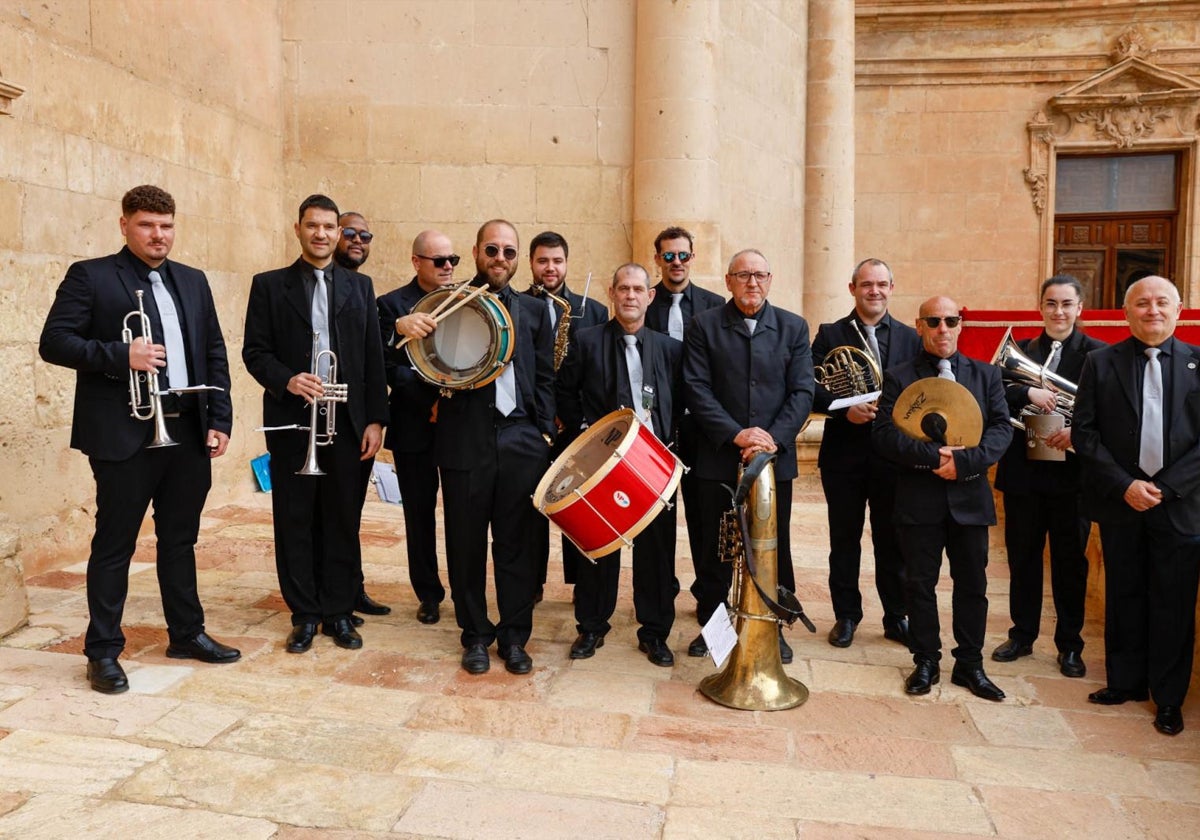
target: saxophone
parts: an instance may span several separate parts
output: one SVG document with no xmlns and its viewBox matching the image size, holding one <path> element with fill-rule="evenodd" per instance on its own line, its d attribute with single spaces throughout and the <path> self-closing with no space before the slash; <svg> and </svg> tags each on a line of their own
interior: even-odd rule
<svg viewBox="0 0 1200 840">
<path fill-rule="evenodd" d="M 530 288 L 530 293 L 535 297 L 547 297 L 556 304 L 561 307 L 562 311 L 557 321 L 553 360 L 553 366 L 556 373 L 567 356 L 569 337 L 571 310 L 572 308 L 568 300 L 549 291 L 540 283 L 534 282 Z"/>
</svg>

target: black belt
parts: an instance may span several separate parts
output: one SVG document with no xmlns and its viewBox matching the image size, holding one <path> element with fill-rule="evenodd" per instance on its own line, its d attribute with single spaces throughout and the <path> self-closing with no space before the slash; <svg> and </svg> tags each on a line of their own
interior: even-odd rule
<svg viewBox="0 0 1200 840">
<path fill-rule="evenodd" d="M 181 394 L 166 393 L 161 396 L 161 405 L 164 417 L 172 417 L 194 415 L 199 409 L 197 395 L 193 393 Z"/>
</svg>

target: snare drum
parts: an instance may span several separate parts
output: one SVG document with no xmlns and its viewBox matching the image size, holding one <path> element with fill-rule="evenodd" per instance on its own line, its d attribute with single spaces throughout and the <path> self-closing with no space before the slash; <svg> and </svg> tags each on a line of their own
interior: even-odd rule
<svg viewBox="0 0 1200 840">
<path fill-rule="evenodd" d="M 551 466 L 538 485 L 533 500 L 537 509 L 555 523 L 586 557 L 595 560 L 632 543 L 633 538 L 645 529 L 675 493 L 684 469 L 682 462 L 638 420 L 631 409 L 621 409 L 603 417 L 581 434 Z"/>
<path fill-rule="evenodd" d="M 453 390 L 468 390 L 481 387 L 495 380 L 512 357 L 515 345 L 515 337 L 510 313 L 500 300 L 489 292 L 484 292 L 447 316 L 439 318 L 436 329 L 427 337 L 410 341 L 406 347 L 415 371 L 425 380 L 442 388 Z M 411 311 L 430 314 L 451 295 L 466 295 L 471 287 L 465 286 L 435 290 L 419 300 Z"/>
</svg>

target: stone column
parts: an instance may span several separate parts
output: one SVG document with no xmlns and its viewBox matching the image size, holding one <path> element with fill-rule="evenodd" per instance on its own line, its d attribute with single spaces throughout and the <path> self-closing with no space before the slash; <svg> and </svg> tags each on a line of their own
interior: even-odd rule
<svg viewBox="0 0 1200 840">
<path fill-rule="evenodd" d="M 719 3 L 702 0 L 637 2 L 634 119 L 633 218 L 633 260 L 647 266 L 652 272 L 653 239 L 664 227 L 680 224 L 693 234 L 698 255 L 692 278 L 722 277 L 719 224 L 720 188 L 718 158 L 716 44 L 719 32 Z"/>
<path fill-rule="evenodd" d="M 803 313 L 815 331 L 818 324 L 839 317 L 849 310 L 851 303 L 846 287 L 854 263 L 855 203 L 854 67 L 854 0 L 824 0 L 809 3 L 804 252 L 804 283 Z"/>
</svg>

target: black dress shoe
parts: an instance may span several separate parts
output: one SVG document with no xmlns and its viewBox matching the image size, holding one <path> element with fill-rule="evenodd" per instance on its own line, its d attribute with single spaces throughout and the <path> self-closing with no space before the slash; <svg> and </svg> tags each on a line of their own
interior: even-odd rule
<svg viewBox="0 0 1200 840">
<path fill-rule="evenodd" d="M 466 648 L 462 656 L 461 663 L 462 668 L 469 673 L 476 675 L 486 673 L 490 667 L 490 657 L 487 646 L 481 643 L 475 643 Z"/>
<path fill-rule="evenodd" d="M 792 649 L 785 639 L 782 633 L 782 629 L 780 629 L 779 636 L 779 647 L 781 662 L 784 664 L 789 664 L 793 662 L 794 655 Z"/>
<path fill-rule="evenodd" d="M 981 665 L 965 666 L 957 663 L 952 671 L 951 682 L 955 685 L 966 687 L 976 696 L 987 700 L 997 702 L 1005 699 L 1005 693 L 988 678 Z"/>
<path fill-rule="evenodd" d="M 209 663 L 227 663 L 237 661 L 241 655 L 240 651 L 216 641 L 205 632 L 202 631 L 189 640 L 177 643 L 173 642 L 168 645 L 166 652 L 167 657 L 179 659 L 195 659 Z"/>
<path fill-rule="evenodd" d="M 365 623 L 365 619 L 358 615 L 352 613 L 350 616 L 350 620 L 354 627 L 362 627 Z"/>
<path fill-rule="evenodd" d="M 833 646 L 841 648 L 848 648 L 852 643 L 857 624 L 855 621 L 848 619 L 838 619 L 828 634 L 828 642 Z"/>
<path fill-rule="evenodd" d="M 293 626 L 286 643 L 286 651 L 290 653 L 302 653 L 308 651 L 317 632 L 317 622 L 303 622 Z"/>
<path fill-rule="evenodd" d="M 1088 702 L 1101 705 L 1120 705 L 1130 701 L 1144 702 L 1149 699 L 1148 691 L 1127 691 L 1105 687 L 1088 695 Z"/>
<path fill-rule="evenodd" d="M 663 640 L 657 639 L 639 640 L 638 650 L 647 655 L 648 660 L 654 665 L 662 667 L 670 667 L 674 665 L 674 656 Z"/>
<path fill-rule="evenodd" d="M 579 634 L 571 646 L 569 656 L 570 659 L 585 659 L 594 656 L 596 649 L 604 645 L 604 636 L 593 632 L 584 632 Z"/>
<path fill-rule="evenodd" d="M 1185 729 L 1180 707 L 1169 705 L 1163 705 L 1158 708 L 1153 727 L 1162 734 L 1173 736 L 1178 734 Z"/>
<path fill-rule="evenodd" d="M 884 638 L 888 640 L 896 642 L 907 647 L 908 643 L 908 633 L 909 627 L 907 617 L 893 621 L 884 621 Z"/>
<path fill-rule="evenodd" d="M 340 618 L 331 623 L 325 622 L 322 627 L 322 633 L 333 638 L 335 644 L 341 648 L 353 650 L 363 647 L 363 641 L 360 635 L 355 629 L 349 618 Z"/>
<path fill-rule="evenodd" d="M 905 680 L 905 692 L 910 695 L 924 695 L 930 692 L 932 686 L 938 684 L 940 680 L 940 668 L 937 662 L 929 660 L 921 660 L 916 663 L 916 667 Z"/>
<path fill-rule="evenodd" d="M 1081 678 L 1085 676 L 1087 672 L 1086 664 L 1083 661 L 1079 652 L 1073 651 L 1065 651 L 1058 654 L 1057 661 L 1060 667 L 1060 671 L 1064 676 L 1074 678 Z"/>
<path fill-rule="evenodd" d="M 708 655 L 708 646 L 702 634 L 699 634 L 689 645 L 687 651 L 689 657 L 703 657 Z"/>
<path fill-rule="evenodd" d="M 533 664 L 532 659 L 524 649 L 522 645 L 515 644 L 500 652 L 501 657 L 505 660 L 505 667 L 508 672 L 513 674 L 522 675 L 530 673 Z"/>
<path fill-rule="evenodd" d="M 359 594 L 353 607 L 354 611 L 369 615 L 380 616 L 390 614 L 392 608 L 379 603 L 373 599 L 363 590 Z"/>
<path fill-rule="evenodd" d="M 438 602 L 434 601 L 422 601 L 419 606 L 416 615 L 417 619 L 420 623 L 429 625 L 438 623 L 440 619 L 440 606 Z"/>
<path fill-rule="evenodd" d="M 1011 638 L 1007 638 L 1005 642 L 1001 643 L 991 654 L 991 658 L 996 661 L 1003 662 L 1011 662 L 1021 657 L 1032 655 L 1032 646 L 1028 644 L 1022 644 Z"/>
<path fill-rule="evenodd" d="M 126 692 L 129 687 L 127 676 L 116 658 L 103 658 L 94 660 L 89 660 L 87 664 L 87 675 L 91 688 L 96 691 L 107 694 L 116 694 Z"/>
</svg>

